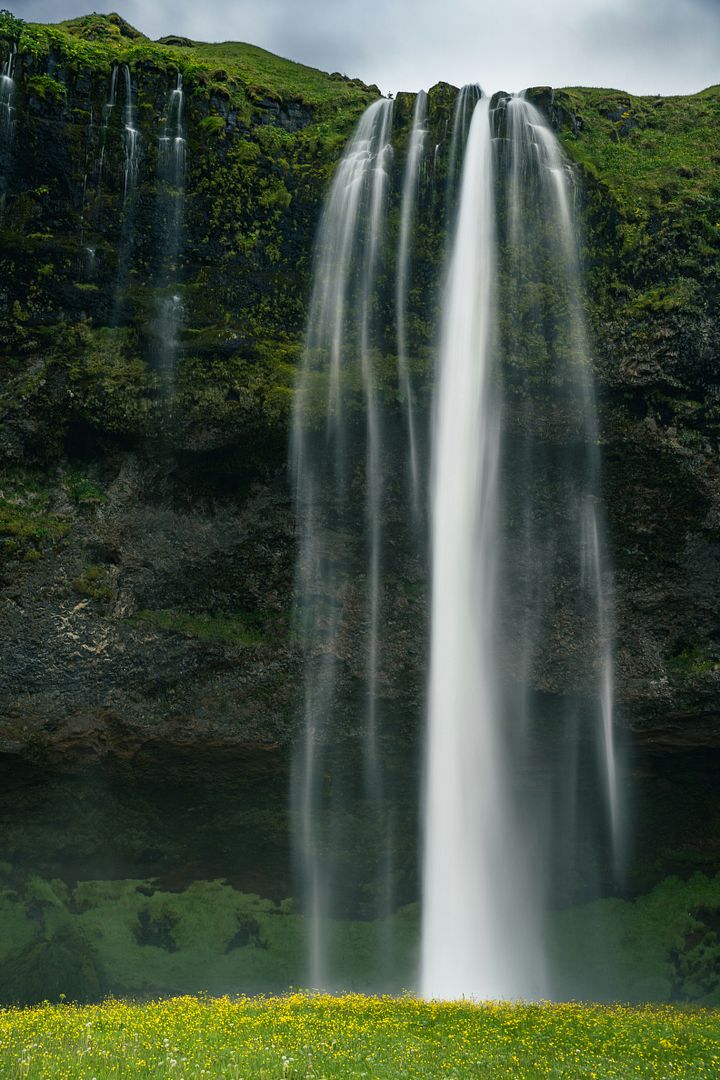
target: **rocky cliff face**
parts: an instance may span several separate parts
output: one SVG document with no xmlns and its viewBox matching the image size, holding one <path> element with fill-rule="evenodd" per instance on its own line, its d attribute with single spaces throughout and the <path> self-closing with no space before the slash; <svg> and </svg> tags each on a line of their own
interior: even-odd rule
<svg viewBox="0 0 720 1080">
<path fill-rule="evenodd" d="M 153 44 L 116 17 L 90 16 L 56 28 L 22 26 L 3 15 L 0 57 L 18 43 L 10 107 L 0 146 L 0 456 L 0 634 L 0 750 L 9 774 L 2 805 L 8 861 L 34 860 L 43 872 L 89 874 L 109 849 L 119 877 L 183 864 L 182 880 L 236 872 L 238 886 L 279 898 L 290 891 L 286 842 L 286 757 L 297 713 L 302 669 L 290 626 L 295 532 L 285 467 L 289 410 L 309 291 L 313 239 L 326 184 L 346 138 L 377 89 L 289 63 L 246 45 L 207 46 L 174 38 Z M 720 89 L 683 99 L 640 99 L 609 90 L 532 91 L 576 161 L 602 419 L 604 490 L 616 577 L 618 705 L 621 724 L 632 736 L 640 788 L 647 786 L 647 834 L 666 829 L 660 850 L 638 856 L 638 883 L 647 885 L 670 868 L 714 865 L 713 820 L 688 844 L 669 810 L 680 790 L 693 785 L 692 816 L 709 812 L 713 779 L 708 748 L 720 749 L 720 552 L 718 298 L 720 239 L 720 159 L 708 150 L 720 115 Z M 414 774 L 414 738 L 424 690 L 425 587 L 421 567 L 405 565 L 389 605 L 395 633 L 385 666 L 398 717 L 398 755 Z M 423 280 L 409 334 L 419 370 L 429 366 L 443 244 L 443 205 L 441 200 L 416 239 Z M 182 75 L 187 160 L 182 193 L 163 177 L 158 156 L 178 73 Z M 171 778 L 197 794 L 197 816 L 187 822 L 184 848 L 169 826 L 150 839 L 157 808 L 146 790 Z M 229 785 L 227 763 L 233 763 L 232 829 L 253 840 L 206 855 L 203 838 L 227 815 L 227 804 L 196 792 L 216 775 Z M 572 677 L 557 660 L 569 646 L 560 627 L 539 688 L 551 711 Z M 429 92 L 431 143 L 446 139 L 456 91 L 442 83 Z M 704 748 L 705 757 L 677 774 L 653 757 L 659 747 Z M 128 195 L 127 104 L 133 104 L 137 140 L 133 191 Z M 401 94 L 395 107 L 401 145 L 413 99 Z M 426 200 L 445 184 L 441 154 L 437 174 L 424 177 Z M 93 831 L 78 822 L 104 798 L 106 812 Z M 183 218 L 175 251 L 165 241 L 179 207 Z M 347 656 L 348 680 L 362 679 L 362 658 Z M 409 868 L 404 892 L 412 898 L 414 870 Z"/>
</svg>

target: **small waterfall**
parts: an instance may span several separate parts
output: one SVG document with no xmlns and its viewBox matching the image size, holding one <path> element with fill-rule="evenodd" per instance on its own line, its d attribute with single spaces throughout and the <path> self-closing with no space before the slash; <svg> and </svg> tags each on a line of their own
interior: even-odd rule
<svg viewBox="0 0 720 1080">
<path fill-rule="evenodd" d="M 86 246 L 83 248 L 84 264 L 84 272 L 87 281 L 92 281 L 95 275 L 96 265 L 96 250 L 94 247 Z"/>
<path fill-rule="evenodd" d="M 107 140 L 107 132 L 113 110 L 117 102 L 117 90 L 119 67 L 113 64 L 111 72 L 107 98 L 102 109 L 102 121 L 100 131 L 100 147 L 98 165 L 97 190 L 101 192 Z"/>
<path fill-rule="evenodd" d="M 410 265 L 411 233 L 414 217 L 420 165 L 422 160 L 426 135 L 427 94 L 421 90 L 415 100 L 402 193 L 397 275 L 396 286 L 398 377 L 401 397 L 404 402 L 408 433 L 411 493 L 414 512 L 418 517 L 420 510 L 421 480 L 416 427 L 413 385 L 408 364 L 407 347 L 407 308 Z"/>
<path fill-rule="evenodd" d="M 159 184 L 158 192 L 160 225 L 160 259 L 159 282 L 161 292 L 157 299 L 154 329 L 155 343 L 155 362 L 166 391 L 171 388 L 174 377 L 183 312 L 182 298 L 178 291 L 180 276 L 179 260 L 182 244 L 186 158 L 186 143 L 184 127 L 184 100 L 182 74 L 178 72 L 175 87 L 168 93 L 167 112 L 159 138 L 157 168 Z"/>
<path fill-rule="evenodd" d="M 109 88 L 108 93 L 108 97 L 103 107 L 103 127 L 107 128 L 112 110 L 115 106 L 117 102 L 117 91 L 119 68 L 118 64 L 112 66 Z"/>
<path fill-rule="evenodd" d="M 15 85 L 14 74 L 17 57 L 17 46 L 14 41 L 10 46 L 10 51 L 7 58 L 3 64 L 0 74 L 0 142 L 9 143 L 12 139 L 15 123 L 15 109 L 13 103 L 15 92 Z"/>
<path fill-rule="evenodd" d="M 17 45 L 13 42 L 10 46 L 9 54 L 3 64 L 0 74 L 0 223 L 3 221 L 11 168 L 11 155 L 15 125 L 15 111 L 14 100 L 16 87 L 14 77 L 17 54 Z"/>
<path fill-rule="evenodd" d="M 128 64 L 122 64 L 125 100 L 123 108 L 123 139 L 124 159 L 123 182 L 123 196 L 125 201 L 133 198 L 137 181 L 139 161 L 139 132 L 136 125 L 131 74 Z"/>
<path fill-rule="evenodd" d="M 158 170 L 160 178 L 178 190 L 183 187 L 186 161 L 186 143 L 183 118 L 184 98 L 182 73 L 178 72 L 175 86 L 169 93 L 167 108 L 167 113 L 159 139 L 158 154 Z"/>
<path fill-rule="evenodd" d="M 134 256 L 136 215 L 136 196 L 141 150 L 140 133 L 136 126 L 136 108 L 134 98 L 131 73 L 127 63 L 112 71 L 109 96 L 104 111 L 102 142 L 104 146 L 113 108 L 117 104 L 118 82 L 121 78 L 124 100 L 122 111 L 122 144 L 123 156 L 122 179 L 122 194 L 123 210 L 120 222 L 117 271 L 111 319 L 114 325 L 121 325 L 124 319 L 129 297 L 127 291 Z"/>
<path fill-rule="evenodd" d="M 374 833 L 386 883 L 373 906 L 375 914 L 385 914 L 391 902 L 389 839 L 383 816 L 383 775 L 377 693 L 381 614 L 381 579 L 383 426 L 375 366 L 373 312 L 383 240 L 391 148 L 392 101 L 382 99 L 369 106 L 336 171 L 321 221 L 304 360 L 296 392 L 291 454 L 300 534 L 296 589 L 298 628 L 305 655 L 304 735 L 295 760 L 293 781 L 296 840 L 310 934 L 310 976 L 313 986 L 330 985 L 334 977 L 324 918 L 357 883 L 343 853 L 350 844 L 346 816 L 349 798 L 365 798 L 373 808 L 366 828 Z M 363 721 L 361 753 L 355 755 L 344 737 L 340 715 L 348 688 L 348 649 L 363 667 L 353 695 Z M 348 642 L 348 611 L 359 605 L 363 613 L 364 642 Z M 364 510 L 359 517 L 349 493 L 362 475 Z M 350 584 L 354 574 L 363 580 L 362 595 L 355 595 Z M 358 427 L 358 408 L 362 409 L 364 424 Z"/>
</svg>

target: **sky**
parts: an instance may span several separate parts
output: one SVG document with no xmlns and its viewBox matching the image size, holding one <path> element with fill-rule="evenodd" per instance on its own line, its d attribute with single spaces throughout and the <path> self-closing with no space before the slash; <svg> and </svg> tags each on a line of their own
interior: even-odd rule
<svg viewBox="0 0 720 1080">
<path fill-rule="evenodd" d="M 688 94 L 720 82 L 720 0 L 200 0 L 116 0 L 107 4 L 92 0 L 4 0 L 4 4 L 25 20 L 56 21 L 93 11 L 117 12 L 152 39 L 172 33 L 206 41 L 239 40 L 259 45 L 279 55 L 329 71 L 338 71 L 379 85 L 384 93 L 428 88 L 441 79 L 456 85 L 477 81 L 489 92 L 501 89 L 515 91 L 534 85 L 612 87 L 639 94 Z"/>
</svg>

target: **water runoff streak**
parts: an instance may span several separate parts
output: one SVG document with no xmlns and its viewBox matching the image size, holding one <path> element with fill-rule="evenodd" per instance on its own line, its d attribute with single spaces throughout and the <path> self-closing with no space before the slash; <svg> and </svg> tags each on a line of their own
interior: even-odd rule
<svg viewBox="0 0 720 1080">
<path fill-rule="evenodd" d="M 165 117 L 158 143 L 158 158 L 157 171 L 159 184 L 158 195 L 159 249 L 160 262 L 159 277 L 160 291 L 157 298 L 154 326 L 156 364 L 166 390 L 170 389 L 174 378 L 180 328 L 182 320 L 182 300 L 179 291 L 180 273 L 179 260 L 182 244 L 187 148 L 184 125 L 184 96 L 182 74 L 178 71 L 175 86 L 169 91 Z"/>
<path fill-rule="evenodd" d="M 10 45 L 8 56 L 2 64 L 0 71 L 0 222 L 4 214 L 10 169 L 10 161 L 15 125 L 15 111 L 14 101 L 16 88 L 14 75 L 17 58 L 17 45 L 13 41 Z"/>
<path fill-rule="evenodd" d="M 117 64 L 112 66 L 107 98 L 102 109 L 102 120 L 100 132 L 100 147 L 98 163 L 97 188 L 99 194 L 101 190 L 106 152 L 108 127 L 115 107 L 117 103 L 117 89 L 119 68 Z"/>
<path fill-rule="evenodd" d="M 13 42 L 10 46 L 9 52 L 0 72 L 0 139 L 4 142 L 9 142 L 13 135 L 15 112 L 13 102 L 15 91 L 15 82 L 14 77 L 17 54 L 17 45 Z"/>
<path fill-rule="evenodd" d="M 413 509 L 416 516 L 420 513 L 421 484 L 414 400 L 414 393 L 407 355 L 407 297 L 411 264 L 411 233 L 415 215 L 418 183 L 427 132 L 426 122 L 427 104 L 427 94 L 421 90 L 416 97 L 413 113 L 402 193 L 396 284 L 397 353 L 398 378 L 406 414 L 410 469 L 410 481 Z"/>
<path fill-rule="evenodd" d="M 295 398 L 292 457 L 299 535 L 296 587 L 298 627 L 305 654 L 303 730 L 292 775 L 295 848 L 309 930 L 310 980 L 316 986 L 349 985 L 333 955 L 334 918 L 388 916 L 396 904 L 392 777 L 386 750 L 394 674 L 382 669 L 396 623 L 385 618 L 402 572 L 394 560 L 401 520 L 409 548 L 431 550 L 428 701 L 424 726 L 421 990 L 426 997 L 537 998 L 558 992 L 542 946 L 549 905 L 577 901 L 592 880 L 595 893 L 614 878 L 612 853 L 620 850 L 621 817 L 613 728 L 612 603 L 600 500 L 597 414 L 583 312 L 583 286 L 573 205 L 573 173 L 544 117 L 525 95 L 485 97 L 474 84 L 457 93 L 449 142 L 433 125 L 428 95 L 417 95 L 401 158 L 391 152 L 392 102 L 379 100 L 365 112 L 335 174 L 321 221 L 305 353 Z M 437 317 L 412 263 L 419 230 L 447 226 L 447 266 L 435 269 L 442 299 Z M 430 387 L 411 375 L 408 310 L 412 281 L 438 353 Z M 410 477 L 404 512 L 390 497 L 397 474 Z M 418 393 L 435 398 L 431 424 L 417 414 Z M 397 352 L 397 384 L 389 381 L 388 341 Z M 419 168 L 432 130 L 433 168 Z M 388 303 L 386 278 L 393 244 L 396 256 Z M 444 183 L 441 201 L 421 187 Z M 368 843 L 360 856 L 354 838 L 359 829 Z M 378 949 L 391 955 L 387 938 L 378 938 Z"/>
<path fill-rule="evenodd" d="M 126 201 L 134 196 L 138 173 L 139 157 L 139 132 L 136 126 L 135 113 L 135 107 L 130 69 L 127 64 L 122 64 L 122 72 L 124 85 L 123 130 L 124 165 L 123 172 L 123 196 Z"/>
</svg>

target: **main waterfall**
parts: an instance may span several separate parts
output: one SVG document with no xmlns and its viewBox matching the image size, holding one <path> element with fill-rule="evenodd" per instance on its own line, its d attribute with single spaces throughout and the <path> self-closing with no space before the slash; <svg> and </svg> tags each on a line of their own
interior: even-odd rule
<svg viewBox="0 0 720 1080">
<path fill-rule="evenodd" d="M 439 365 L 435 425 L 433 482 L 431 663 L 427 760 L 426 847 L 423 890 L 424 918 L 422 965 L 422 992 L 432 996 L 514 997 L 536 982 L 537 952 L 532 927 L 535 917 L 526 879 L 527 854 L 511 797 L 511 772 L 504 748 L 503 707 L 496 655 L 499 534 L 498 480 L 502 403 L 492 368 L 497 354 L 496 301 L 496 250 L 493 149 L 489 99 L 483 96 L 475 107 L 468 136 L 458 214 L 447 285 Z"/>
<path fill-rule="evenodd" d="M 449 132 L 434 120 L 430 95 L 421 94 L 404 114 L 384 99 L 369 106 L 337 170 L 320 227 L 306 349 L 295 400 L 292 449 L 299 541 L 296 587 L 298 629 L 305 656 L 303 727 L 292 778 L 295 849 L 309 934 L 309 980 L 318 987 L 355 986 L 341 959 L 332 959 L 334 919 L 353 917 L 376 921 L 376 988 L 388 988 L 400 904 L 411 899 L 397 815 L 407 800 L 396 758 L 397 740 L 425 730 L 412 803 L 420 808 L 422 920 L 419 987 L 427 997 L 536 998 L 556 992 L 544 945 L 547 910 L 618 882 L 621 822 L 613 716 L 612 603 L 601 503 L 598 423 L 585 321 L 583 279 L 574 213 L 574 174 L 544 116 L 528 97 L 499 94 L 490 99 L 473 85 L 457 93 Z M 410 640 L 401 617 L 413 572 L 430 587 L 427 700 L 405 698 L 393 648 Z M 419 241 L 436 254 L 434 265 L 415 269 L 412 256 Z M 434 135 L 433 169 L 422 172 L 424 146 Z M 414 633 L 424 643 L 424 626 L 415 620 Z M 395 348 L 394 379 L 386 358 Z"/>
</svg>

